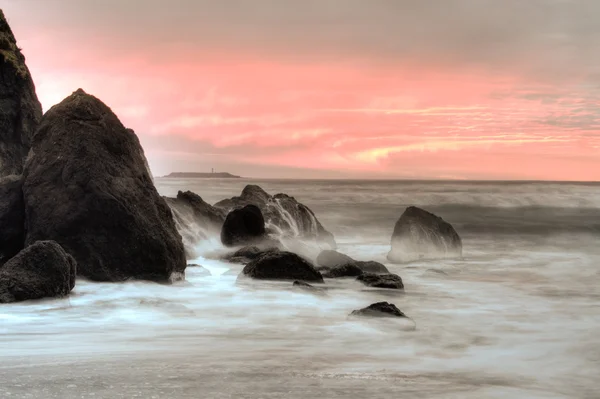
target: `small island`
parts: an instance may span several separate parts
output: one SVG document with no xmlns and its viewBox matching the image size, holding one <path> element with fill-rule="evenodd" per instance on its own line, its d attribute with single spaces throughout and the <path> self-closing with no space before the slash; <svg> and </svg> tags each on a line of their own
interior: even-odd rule
<svg viewBox="0 0 600 399">
<path fill-rule="evenodd" d="M 208 173 L 196 172 L 174 172 L 162 177 L 169 178 L 242 178 L 239 176 L 233 175 L 227 172 L 212 172 Z"/>
</svg>

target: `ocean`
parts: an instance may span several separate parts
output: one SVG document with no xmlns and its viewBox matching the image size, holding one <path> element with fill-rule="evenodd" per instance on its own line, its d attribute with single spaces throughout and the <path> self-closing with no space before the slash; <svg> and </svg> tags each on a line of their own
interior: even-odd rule
<svg viewBox="0 0 600 399">
<path fill-rule="evenodd" d="M 366 289 L 350 279 L 329 281 L 325 297 L 292 290 L 289 282 L 261 282 L 249 286 L 235 284 L 242 267 L 215 259 L 222 250 L 217 236 L 198 244 L 203 256 L 192 261 L 210 271 L 210 275 L 195 267 L 188 267 L 185 282 L 170 286 L 141 282 L 118 284 L 96 283 L 79 280 L 70 298 L 0 306 L 0 398 L 9 398 L 381 398 L 600 398 L 597 382 L 600 371 L 600 183 L 524 182 L 271 180 L 155 178 L 159 193 L 174 197 L 178 190 L 191 190 L 210 203 L 239 194 L 246 184 L 258 184 L 271 194 L 285 192 L 311 208 L 325 227 L 334 234 L 340 251 L 360 260 L 378 260 L 404 279 L 405 293 Z M 408 205 L 420 206 L 451 222 L 463 240 L 463 260 L 423 260 L 401 265 L 389 264 L 386 259 L 395 222 Z M 346 316 L 352 311 L 383 300 L 394 303 L 413 320 L 350 319 Z"/>
</svg>

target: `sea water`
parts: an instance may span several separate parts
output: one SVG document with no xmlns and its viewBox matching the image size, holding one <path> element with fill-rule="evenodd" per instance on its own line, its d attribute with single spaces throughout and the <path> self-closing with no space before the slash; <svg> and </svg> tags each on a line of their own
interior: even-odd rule
<svg viewBox="0 0 600 399">
<path fill-rule="evenodd" d="M 117 284 L 95 283 L 79 280 L 70 298 L 0 305 L 0 398 L 10 398 L 508 398 L 600 398 L 600 249 L 600 184 L 585 183 L 380 181 L 331 181 L 157 178 L 155 182 L 162 195 L 175 196 L 178 190 L 192 190 L 210 203 L 239 194 L 246 184 L 258 184 L 271 194 L 285 192 L 311 208 L 325 227 L 334 234 L 341 251 L 359 260 L 378 260 L 403 278 L 406 292 L 367 289 L 351 279 L 329 280 L 325 296 L 291 289 L 290 282 L 257 282 L 249 286 L 235 283 L 242 266 L 213 259 L 221 249 L 218 236 L 197 244 L 202 257 L 189 262 L 204 266 L 187 268 L 186 281 L 172 286 L 141 282 Z M 422 260 L 400 266 L 387 263 L 386 256 L 395 222 L 408 205 L 422 206 L 453 224 L 463 240 L 463 260 Z M 394 303 L 413 320 L 348 318 L 349 312 L 379 301 Z"/>
</svg>

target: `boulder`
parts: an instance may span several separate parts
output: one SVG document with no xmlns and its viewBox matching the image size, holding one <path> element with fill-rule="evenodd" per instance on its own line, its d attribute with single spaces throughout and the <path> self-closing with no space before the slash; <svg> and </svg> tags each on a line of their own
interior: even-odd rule
<svg viewBox="0 0 600 399">
<path fill-rule="evenodd" d="M 226 255 L 223 259 L 229 262 L 234 263 L 246 264 L 255 259 L 256 259 L 264 254 L 277 252 L 281 250 L 277 247 L 271 247 L 265 248 L 262 246 L 245 246 L 234 252 Z"/>
<path fill-rule="evenodd" d="M 401 290 L 405 288 L 404 287 L 401 277 L 397 275 L 393 274 L 381 274 L 365 273 L 357 277 L 357 280 L 361 282 L 367 286 L 376 288 L 397 289 Z"/>
<path fill-rule="evenodd" d="M 359 276 L 364 273 L 362 269 L 357 266 L 353 263 L 346 263 L 348 264 L 341 265 L 334 267 L 322 272 L 323 277 L 328 278 L 355 277 Z"/>
<path fill-rule="evenodd" d="M 359 310 L 355 310 L 351 312 L 350 316 L 367 317 L 397 317 L 406 318 L 407 316 L 399 309 L 393 304 L 386 302 L 379 302 L 368 306 L 368 307 Z"/>
<path fill-rule="evenodd" d="M 51 297 L 63 297 L 68 295 L 75 286 L 76 262 L 72 256 L 66 253 L 62 247 L 53 241 L 38 241 L 24 249 L 6 263 L 0 267 L 0 303 L 4 303 Z"/>
<path fill-rule="evenodd" d="M 190 191 L 179 191 L 176 198 L 163 197 L 171 209 L 178 232 L 182 235 L 187 259 L 193 259 L 199 256 L 195 249 L 198 243 L 209 238 L 209 237 L 218 235 L 222 227 L 226 214 L 222 209 L 216 208 L 206 202 L 198 195 Z"/>
<path fill-rule="evenodd" d="M 229 212 L 223 224 L 221 232 L 221 242 L 228 247 L 240 245 L 247 245 L 256 243 L 267 238 L 265 230 L 265 222 L 261 210 L 256 206 L 251 204 L 233 210 Z"/>
<path fill-rule="evenodd" d="M 242 275 L 256 279 L 275 280 L 292 280 L 316 282 L 323 282 L 322 276 L 314 267 L 311 263 L 299 256 L 293 253 L 284 251 L 266 253 L 246 265 L 242 271 Z"/>
<path fill-rule="evenodd" d="M 0 179 L 0 266 L 14 256 L 24 248 L 25 232 L 24 228 L 25 218 L 24 205 L 22 189 L 22 180 L 20 176 L 11 175 Z"/>
<path fill-rule="evenodd" d="M 98 99 L 79 89 L 45 114 L 32 142 L 31 152 L 25 165 L 23 189 L 26 221 L 26 245 L 41 240 L 55 240 L 77 260 L 79 274 L 94 281 L 122 281 L 130 278 L 169 282 L 184 278 L 186 262 L 182 239 L 176 228 L 171 210 L 154 186 L 143 150 L 135 133 L 124 127 L 114 113 Z"/>
<path fill-rule="evenodd" d="M 29 151 L 31 139 L 42 117 L 42 107 L 36 95 L 34 84 L 29 71 L 25 63 L 25 59 L 17 45 L 15 38 L 1 9 L 0 11 L 0 178 L 11 175 L 18 175 L 22 173 L 25 160 Z"/>
<path fill-rule="evenodd" d="M 423 259 L 453 258 L 462 256 L 462 243 L 460 237 L 451 225 L 438 216 L 419 208 L 412 206 L 407 208 L 395 225 L 391 241 L 391 250 L 388 254 L 388 258 L 391 262 L 400 263 Z"/>
<path fill-rule="evenodd" d="M 217 202 L 214 206 L 228 211 L 247 205 L 254 205 L 260 208 L 266 222 L 268 228 L 270 228 L 280 236 L 302 240 L 313 241 L 320 245 L 324 245 L 330 248 L 335 248 L 336 244 L 333 235 L 324 228 L 315 215 L 308 207 L 300 203 L 293 197 L 283 194 L 270 195 L 260 187 L 256 185 L 247 185 L 243 190 L 240 196 L 227 199 Z"/>
</svg>

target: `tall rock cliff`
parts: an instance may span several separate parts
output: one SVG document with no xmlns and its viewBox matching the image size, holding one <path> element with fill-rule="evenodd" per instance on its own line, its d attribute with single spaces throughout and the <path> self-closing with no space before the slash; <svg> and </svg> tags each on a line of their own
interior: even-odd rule
<svg viewBox="0 0 600 399">
<path fill-rule="evenodd" d="M 22 173 L 24 161 L 27 156 L 30 146 L 30 141 L 42 117 L 42 109 L 35 92 L 34 84 L 29 71 L 25 63 L 25 58 L 18 47 L 12 31 L 1 9 L 0 10 L 0 177 Z"/>
</svg>

